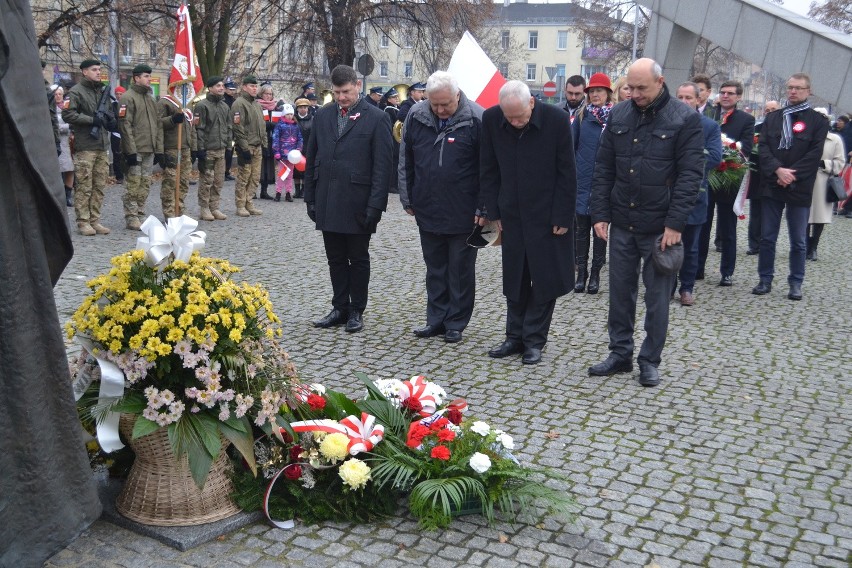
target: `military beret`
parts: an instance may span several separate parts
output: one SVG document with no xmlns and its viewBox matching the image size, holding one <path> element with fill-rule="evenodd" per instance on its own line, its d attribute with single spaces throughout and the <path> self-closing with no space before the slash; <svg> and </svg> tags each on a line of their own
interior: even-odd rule
<svg viewBox="0 0 852 568">
<path fill-rule="evenodd" d="M 382 94 L 383 90 L 383 87 L 379 86 L 375 87 L 373 87 L 369 89 L 370 94 L 371 93 Z"/>
<path fill-rule="evenodd" d="M 395 88 L 390 88 L 385 95 L 387 99 L 388 98 L 394 97 L 399 95 Z"/>
<path fill-rule="evenodd" d="M 208 88 L 214 86 L 219 83 L 223 81 L 223 78 L 220 76 L 213 76 L 209 78 L 208 79 L 205 84 Z"/>
<path fill-rule="evenodd" d="M 302 86 L 303 91 L 310 89 L 314 89 L 314 85 L 312 82 L 308 82 Z"/>
<path fill-rule="evenodd" d="M 242 79 L 242 83 L 243 85 L 250 84 L 258 84 L 258 82 L 257 78 L 253 75 L 247 75 Z"/>
<path fill-rule="evenodd" d="M 84 59 L 80 64 L 80 69 L 86 69 L 93 66 L 97 65 L 101 65 L 101 61 L 97 59 Z"/>
<path fill-rule="evenodd" d="M 137 76 L 145 73 L 149 74 L 153 72 L 152 68 L 148 65 L 144 64 L 138 64 L 133 68 L 132 72 L 133 76 Z"/>
<path fill-rule="evenodd" d="M 424 90 L 424 92 L 426 88 L 426 84 L 422 82 L 418 82 L 411 85 L 411 90 Z"/>
</svg>

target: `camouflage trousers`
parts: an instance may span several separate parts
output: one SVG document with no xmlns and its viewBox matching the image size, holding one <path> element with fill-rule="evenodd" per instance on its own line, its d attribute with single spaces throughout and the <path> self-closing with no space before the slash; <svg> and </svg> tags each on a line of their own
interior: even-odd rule
<svg viewBox="0 0 852 568">
<path fill-rule="evenodd" d="M 184 148 L 180 153 L 180 194 L 179 213 L 175 213 L 175 191 L 177 171 L 178 155 L 177 149 L 165 149 L 165 160 L 167 165 L 164 169 L 160 193 L 163 214 L 165 218 L 180 216 L 185 213 L 185 199 L 188 192 L 192 166 L 190 149 Z"/>
<path fill-rule="evenodd" d="M 220 209 L 220 198 L 224 179 L 225 165 L 225 149 L 218 150 L 208 150 L 206 154 L 205 169 L 200 173 L 201 177 L 199 185 L 198 196 L 199 207 L 202 211 L 206 209 L 212 211 Z"/>
<path fill-rule="evenodd" d="M 108 155 L 106 151 L 77 151 L 73 157 L 77 187 L 74 193 L 74 209 L 77 223 L 94 223 L 100 220 L 102 204 L 109 171 Z"/>
<path fill-rule="evenodd" d="M 153 169 L 154 153 L 137 153 L 138 164 L 126 168 L 125 185 L 126 189 L 123 198 L 124 214 L 126 221 L 130 222 L 133 218 L 143 221 L 140 217 L 144 215 L 145 205 L 149 194 Z"/>
<path fill-rule="evenodd" d="M 244 165 L 240 165 L 235 188 L 235 199 L 237 209 L 249 207 L 259 185 L 260 181 L 262 158 L 262 145 L 249 146 L 252 157 L 251 162 Z M 235 147 L 235 154 L 239 151 Z"/>
</svg>

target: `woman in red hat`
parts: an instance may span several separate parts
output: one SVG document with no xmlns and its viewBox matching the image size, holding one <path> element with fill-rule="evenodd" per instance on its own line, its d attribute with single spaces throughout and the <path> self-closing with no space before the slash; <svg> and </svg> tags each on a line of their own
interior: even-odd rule
<svg viewBox="0 0 852 568">
<path fill-rule="evenodd" d="M 612 105 L 612 87 L 609 77 L 601 72 L 592 75 L 585 90 L 588 99 L 587 104 L 578 114 L 572 125 L 577 171 L 577 193 L 575 235 L 575 259 L 577 267 L 577 276 L 574 290 L 578 293 L 598 294 L 600 285 L 600 272 L 606 260 L 606 242 L 593 234 L 590 213 L 591 184 L 600 137 L 607 123 Z M 594 239 L 591 268 L 587 269 L 590 245 L 590 236 Z"/>
</svg>

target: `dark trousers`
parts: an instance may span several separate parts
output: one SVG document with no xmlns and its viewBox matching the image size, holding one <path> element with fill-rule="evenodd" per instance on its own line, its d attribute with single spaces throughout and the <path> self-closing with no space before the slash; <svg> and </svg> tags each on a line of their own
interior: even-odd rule
<svg viewBox="0 0 852 568">
<path fill-rule="evenodd" d="M 703 225 L 686 225 L 681 237 L 684 249 L 684 259 L 683 264 L 679 272 L 680 288 L 679 292 L 693 292 L 698 266 L 699 240 Z"/>
<path fill-rule="evenodd" d="M 610 224 L 610 258 L 609 265 L 610 297 L 608 322 L 610 339 L 609 348 L 612 353 L 623 359 L 632 359 L 634 347 L 634 333 L 640 268 L 645 289 L 644 298 L 646 309 L 644 330 L 646 334 L 637 359 L 657 366 L 660 362 L 668 328 L 670 295 L 673 288 L 675 275 L 665 275 L 658 273 L 650 259 L 657 235 L 651 234 L 635 234 Z"/>
<path fill-rule="evenodd" d="M 592 269 L 599 269 L 604 266 L 606 259 L 606 249 L 607 245 L 606 241 L 598 237 L 592 230 L 591 216 L 577 214 L 575 217 L 575 262 L 578 267 L 586 267 L 588 262 L 590 243 L 590 235 L 593 235 L 592 256 Z"/>
<path fill-rule="evenodd" d="M 333 292 L 332 306 L 342 312 L 356 311 L 364 312 L 367 304 L 370 273 L 370 261 L 369 250 L 370 234 L 348 234 L 323 231 L 323 237 L 328 263 Z"/>
<path fill-rule="evenodd" d="M 704 271 L 709 250 L 710 236 L 712 231 L 714 211 L 718 211 L 717 218 L 717 237 L 722 250 L 720 273 L 724 276 L 732 276 L 736 265 L 736 229 L 737 217 L 733 210 L 733 203 L 721 202 L 709 198 L 707 220 L 702 228 L 699 243 L 698 271 Z"/>
<path fill-rule="evenodd" d="M 528 348 L 542 349 L 546 344 L 556 300 L 537 301 L 533 293 L 531 280 L 527 261 L 525 257 L 520 296 L 517 302 L 507 297 L 507 314 L 506 333 L 507 339 L 522 344 Z"/>
<path fill-rule="evenodd" d="M 466 243 L 467 234 L 455 235 L 447 235 L 432 233 L 420 229 L 420 239 L 423 256 L 426 267 L 427 315 L 426 324 L 431 325 L 442 325 L 448 330 L 463 331 L 471 319 L 475 298 L 475 269 L 477 250 Z"/>
<path fill-rule="evenodd" d="M 124 178 L 123 163 L 121 148 L 121 139 L 116 136 L 110 135 L 111 150 L 113 159 L 112 164 L 113 170 L 113 174 L 117 181 L 121 182 Z"/>
<path fill-rule="evenodd" d="M 750 200 L 748 230 L 748 249 L 751 251 L 759 251 L 761 232 L 761 217 L 762 207 L 760 198 L 751 198 Z"/>
<path fill-rule="evenodd" d="M 764 197 L 761 201 L 762 209 L 762 228 L 758 262 L 758 274 L 761 281 L 772 282 L 774 275 L 774 269 L 777 237 L 780 231 L 781 218 L 785 208 L 790 245 L 788 283 L 795 283 L 802 284 L 804 279 L 807 248 L 807 230 L 810 207 L 788 205 L 779 200 Z"/>
<path fill-rule="evenodd" d="M 233 146 L 227 148 L 225 152 L 225 174 L 226 176 L 230 175 L 232 163 L 233 155 Z"/>
</svg>

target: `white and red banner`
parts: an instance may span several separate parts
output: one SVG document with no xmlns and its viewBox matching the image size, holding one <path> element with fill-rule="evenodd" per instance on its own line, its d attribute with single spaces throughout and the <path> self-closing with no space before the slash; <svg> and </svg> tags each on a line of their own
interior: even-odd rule
<svg viewBox="0 0 852 568">
<path fill-rule="evenodd" d="M 280 121 L 285 114 L 281 111 L 272 111 L 270 112 L 264 111 L 263 115 L 266 122 L 270 122 L 276 123 Z"/>
<path fill-rule="evenodd" d="M 198 64 L 194 46 L 189 12 L 186 5 L 182 4 L 179 8 L 177 14 L 178 19 L 176 37 L 175 54 L 168 85 L 168 90 L 174 98 L 182 102 L 184 106 L 198 95 L 204 89 L 204 84 Z M 186 96 L 184 97 L 184 84 L 186 88 Z"/>
<path fill-rule="evenodd" d="M 447 71 L 453 75 L 457 80 L 461 89 L 470 100 L 474 100 L 483 107 L 487 108 L 498 104 L 499 89 L 505 84 L 506 80 L 498 70 L 496 66 L 482 49 L 469 31 L 465 31 L 453 54 Z"/>
</svg>

